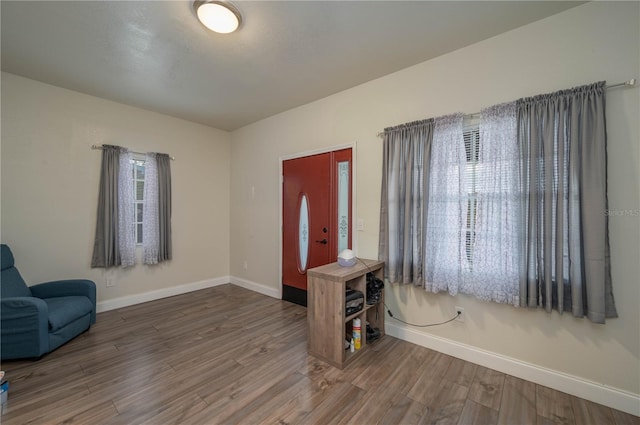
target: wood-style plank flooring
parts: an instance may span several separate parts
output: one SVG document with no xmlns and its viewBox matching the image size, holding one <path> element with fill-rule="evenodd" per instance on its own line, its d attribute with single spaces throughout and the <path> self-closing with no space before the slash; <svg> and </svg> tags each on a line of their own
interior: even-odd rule
<svg viewBox="0 0 640 425">
<path fill-rule="evenodd" d="M 377 342 L 344 370 L 338 370 L 306 354 L 306 309 L 231 285 L 213 288 L 99 314 L 97 323 L 86 333 L 37 361 L 5 361 L 2 365 L 10 382 L 9 400 L 0 419 L 3 424 L 327 424 L 575 424 L 613 425 L 640 424 L 640 418 L 387 336 Z"/>
</svg>

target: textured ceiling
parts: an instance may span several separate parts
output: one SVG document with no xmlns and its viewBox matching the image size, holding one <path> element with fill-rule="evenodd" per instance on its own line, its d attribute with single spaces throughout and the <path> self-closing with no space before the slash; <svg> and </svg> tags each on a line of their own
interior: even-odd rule
<svg viewBox="0 0 640 425">
<path fill-rule="evenodd" d="M 225 130 L 233 130 L 261 119 L 332 94 L 576 6 L 581 2 L 547 1 L 500 1 L 496 2 L 374 1 L 234 1 L 244 20 L 239 32 L 225 35 L 210 32 L 196 20 L 190 1 L 109 1 L 41 2 L 4 0 L 0 3 L 1 25 L 2 70 L 54 85 L 197 122 Z"/>
</svg>

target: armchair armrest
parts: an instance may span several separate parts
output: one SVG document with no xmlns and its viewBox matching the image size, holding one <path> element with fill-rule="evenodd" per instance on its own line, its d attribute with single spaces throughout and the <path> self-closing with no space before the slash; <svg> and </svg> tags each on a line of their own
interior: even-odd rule
<svg viewBox="0 0 640 425">
<path fill-rule="evenodd" d="M 82 279 L 74 279 L 70 280 L 64 280 L 41 283 L 29 287 L 33 296 L 39 298 L 51 298 L 67 296 L 86 296 L 91 302 L 93 306 L 93 309 L 91 317 L 91 324 L 94 324 L 96 320 L 96 289 L 95 284 L 93 281 Z"/>
<path fill-rule="evenodd" d="M 0 336 L 2 343 L 1 359 L 32 357 L 38 357 L 47 352 L 49 347 L 48 338 L 48 306 L 43 300 L 32 297 L 13 297 L 0 300 Z"/>
</svg>

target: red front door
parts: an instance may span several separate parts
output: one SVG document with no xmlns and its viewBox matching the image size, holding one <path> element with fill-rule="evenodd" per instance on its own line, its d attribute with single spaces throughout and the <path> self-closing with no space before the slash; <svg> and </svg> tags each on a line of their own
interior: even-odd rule
<svg viewBox="0 0 640 425">
<path fill-rule="evenodd" d="M 315 267 L 336 261 L 340 226 L 344 230 L 344 219 L 339 222 L 338 211 L 338 183 L 339 177 L 338 164 L 348 163 L 349 200 L 347 221 L 351 222 L 350 184 L 351 180 L 351 148 L 339 151 L 325 153 L 283 161 L 283 246 L 282 259 L 283 299 L 305 305 L 307 284 L 306 270 Z M 350 226 L 348 226 L 348 246 L 351 242 Z"/>
</svg>

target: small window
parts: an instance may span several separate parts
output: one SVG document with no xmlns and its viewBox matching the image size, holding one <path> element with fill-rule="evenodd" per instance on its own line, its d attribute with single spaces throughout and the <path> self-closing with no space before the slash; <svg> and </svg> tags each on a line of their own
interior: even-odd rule
<svg viewBox="0 0 640 425">
<path fill-rule="evenodd" d="M 140 245 L 143 241 L 143 220 L 144 196 L 145 161 L 141 159 L 132 159 L 133 167 L 134 202 L 135 203 L 134 214 L 134 223 L 136 244 Z"/>
</svg>

